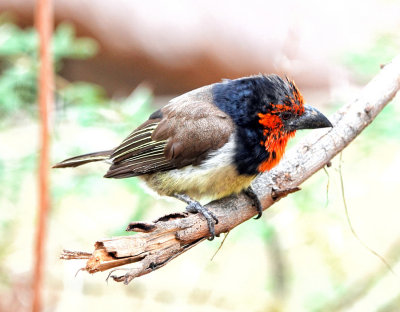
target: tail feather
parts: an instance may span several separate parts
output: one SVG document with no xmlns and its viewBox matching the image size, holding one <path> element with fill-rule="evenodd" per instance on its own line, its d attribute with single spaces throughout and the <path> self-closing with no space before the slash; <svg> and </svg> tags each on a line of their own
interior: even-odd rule
<svg viewBox="0 0 400 312">
<path fill-rule="evenodd" d="M 114 150 L 107 150 L 109 151 L 104 151 L 86 154 L 70 158 L 62 161 L 53 166 L 53 168 L 57 168 L 76 167 L 87 163 L 105 160 L 109 158 L 113 151 Z"/>
</svg>

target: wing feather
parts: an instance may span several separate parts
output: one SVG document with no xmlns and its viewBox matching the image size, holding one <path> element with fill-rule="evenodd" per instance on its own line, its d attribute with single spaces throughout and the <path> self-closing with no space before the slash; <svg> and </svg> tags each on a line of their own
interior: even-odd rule
<svg viewBox="0 0 400 312">
<path fill-rule="evenodd" d="M 212 102 L 211 87 L 204 87 L 181 96 L 173 100 L 160 110 L 152 114 L 148 120 L 136 129 L 115 149 L 110 157 L 112 164 L 105 177 L 120 178 L 135 176 L 197 164 L 207 157 L 208 153 L 224 145 L 228 140 L 234 129 L 232 119 L 225 113 L 218 109 Z"/>
</svg>

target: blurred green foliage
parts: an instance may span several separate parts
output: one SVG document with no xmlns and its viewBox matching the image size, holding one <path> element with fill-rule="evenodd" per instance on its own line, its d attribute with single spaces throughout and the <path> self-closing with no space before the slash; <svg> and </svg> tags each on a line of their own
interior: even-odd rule
<svg viewBox="0 0 400 312">
<path fill-rule="evenodd" d="M 0 115 L 4 116 L 16 113 L 24 112 L 32 113 L 37 110 L 31 104 L 36 102 L 37 90 L 38 54 L 38 34 L 34 28 L 29 28 L 23 29 L 12 23 L 12 18 L 4 14 L 0 16 Z M 77 38 L 73 26 L 69 24 L 60 24 L 55 30 L 52 41 L 52 46 L 55 72 L 59 72 L 62 67 L 63 59 L 85 59 L 95 55 L 98 48 L 97 44 L 93 39 L 87 38 Z M 89 84 L 73 83 L 64 83 L 65 92 L 61 86 L 61 92 L 57 95 L 64 101 L 72 102 L 77 101 L 99 101 L 103 99 L 104 93 L 97 86 Z M 56 85 L 59 85 L 60 77 L 56 77 Z"/>
<path fill-rule="evenodd" d="M 83 82 L 76 82 L 74 83 L 70 83 L 60 90 L 59 89 L 59 93 L 64 103 L 83 106 L 83 107 L 92 106 L 96 106 L 101 104 L 105 104 L 108 100 L 104 89 L 99 86 L 95 85 L 91 83 Z"/>
<path fill-rule="evenodd" d="M 343 58 L 344 63 L 352 70 L 356 79 L 362 83 L 366 83 L 375 75 L 380 71 L 380 67 L 391 61 L 391 59 L 399 53 L 400 49 L 400 37 L 398 32 L 383 33 L 375 39 L 371 46 L 359 51 L 352 51 L 345 54 Z"/>
<path fill-rule="evenodd" d="M 344 63 L 352 72 L 354 76 L 360 83 L 365 84 L 375 76 L 379 72 L 380 68 L 392 60 L 400 52 L 400 37 L 399 32 L 388 32 L 382 34 L 375 39 L 367 49 L 359 51 L 349 51 L 343 58 Z M 364 130 L 362 137 L 369 138 L 366 140 L 357 139 L 360 143 L 360 150 L 365 158 L 372 150 L 376 148 L 376 142 L 384 143 L 388 143 L 393 140 L 397 141 L 400 136 L 400 127 L 396 126 L 400 124 L 400 109 L 398 105 L 389 104 L 381 112 L 369 127 Z"/>
</svg>

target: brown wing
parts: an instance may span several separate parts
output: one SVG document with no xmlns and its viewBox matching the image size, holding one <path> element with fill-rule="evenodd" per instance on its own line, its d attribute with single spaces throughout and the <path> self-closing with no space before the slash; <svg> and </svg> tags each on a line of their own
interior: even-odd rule
<svg viewBox="0 0 400 312">
<path fill-rule="evenodd" d="M 130 134 L 113 152 L 110 158 L 113 162 L 105 177 L 114 178 L 123 178 L 178 168 L 189 165 L 196 165 L 207 157 L 208 153 L 221 147 L 226 143 L 233 132 L 233 123 L 230 117 L 219 109 L 212 102 L 211 87 L 207 86 L 193 91 L 174 99 L 166 106 L 151 115 L 149 119 Z"/>
</svg>

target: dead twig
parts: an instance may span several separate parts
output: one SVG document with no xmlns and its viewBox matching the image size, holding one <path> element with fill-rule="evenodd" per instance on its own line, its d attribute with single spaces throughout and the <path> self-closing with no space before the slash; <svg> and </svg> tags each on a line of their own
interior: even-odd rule
<svg viewBox="0 0 400 312">
<path fill-rule="evenodd" d="M 259 197 L 264 210 L 268 208 L 278 200 L 292 192 L 299 190 L 298 186 L 317 171 L 326 165 L 329 166 L 331 159 L 346 147 L 365 127 L 369 125 L 382 109 L 395 95 L 400 87 L 400 55 L 390 63 L 385 66 L 381 71 L 362 91 L 357 99 L 342 108 L 330 118 L 335 128 L 315 130 L 288 152 L 279 165 L 269 172 L 262 175 L 254 181 L 253 188 Z M 125 275 L 110 275 L 114 280 L 127 284 L 134 278 L 151 272 L 163 266 L 173 259 L 204 240 L 209 235 L 207 224 L 203 218 L 197 214 L 176 213 L 159 218 L 152 222 L 134 222 L 127 229 L 141 232 L 133 236 L 125 236 L 102 240 L 95 243 L 95 249 L 88 261 L 85 270 L 91 273 L 112 269 L 127 264 L 136 263 Z M 206 207 L 217 216 L 219 222 L 215 227 L 216 234 L 225 233 L 252 217 L 257 213 L 250 200 L 246 195 L 240 194 L 209 203 Z"/>
</svg>

